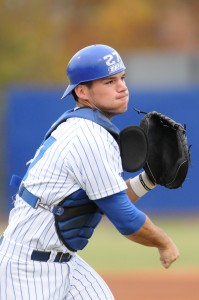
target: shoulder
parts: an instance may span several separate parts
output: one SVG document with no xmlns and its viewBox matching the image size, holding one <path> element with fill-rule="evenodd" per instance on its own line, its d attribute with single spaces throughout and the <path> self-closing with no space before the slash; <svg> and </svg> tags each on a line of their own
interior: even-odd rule
<svg viewBox="0 0 199 300">
<path fill-rule="evenodd" d="M 74 134 L 78 136 L 79 134 L 83 139 L 83 136 L 91 137 L 99 141 L 101 140 L 111 142 L 109 143 L 113 143 L 115 140 L 113 137 L 104 127 L 97 123 L 87 119 L 81 118 L 70 118 L 72 119 L 68 119 L 66 123 L 68 123 L 65 125 L 69 127 L 71 126 L 69 125 L 74 126 L 75 130 Z"/>
<path fill-rule="evenodd" d="M 111 152 L 119 151 L 119 147 L 117 143 L 113 137 L 105 128 L 94 122 L 90 120 L 74 117 L 76 118 L 71 118 L 64 122 L 59 125 L 56 130 L 52 132 L 52 136 L 65 146 L 69 150 L 74 147 L 82 147 L 88 151 L 103 151 L 111 148 Z"/>
</svg>

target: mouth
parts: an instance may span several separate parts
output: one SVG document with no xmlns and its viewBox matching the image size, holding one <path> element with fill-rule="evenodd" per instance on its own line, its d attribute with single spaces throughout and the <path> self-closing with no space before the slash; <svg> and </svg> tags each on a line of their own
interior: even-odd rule
<svg viewBox="0 0 199 300">
<path fill-rule="evenodd" d="M 126 101 L 128 100 L 128 94 L 127 94 L 117 97 L 117 100 Z"/>
</svg>

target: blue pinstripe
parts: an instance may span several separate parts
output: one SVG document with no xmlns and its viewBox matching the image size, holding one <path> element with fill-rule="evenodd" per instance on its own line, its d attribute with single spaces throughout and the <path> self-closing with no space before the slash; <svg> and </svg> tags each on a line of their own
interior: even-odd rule
<svg viewBox="0 0 199 300">
<path fill-rule="evenodd" d="M 85 136 L 84 136 L 88 143 L 90 147 L 91 152 L 93 155 L 93 157 L 95 161 L 98 173 L 99 174 L 101 179 L 104 186 L 105 189 L 105 187 L 104 180 L 99 167 L 97 162 L 96 157 L 94 153 L 87 137 Z M 92 167 L 90 163 L 89 159 L 86 153 L 85 153 L 87 157 L 88 162 L 92 170 Z M 95 174 L 94 170 L 93 173 L 96 183 L 97 183 L 97 179 L 95 175 Z M 99 151 L 100 157 L 101 155 L 100 151 L 97 145 L 96 143 L 96 145 Z M 81 141 L 80 142 L 81 144 Z"/>
<path fill-rule="evenodd" d="M 26 275 L 26 279 L 28 292 L 29 298 L 27 299 L 30 299 L 30 290 L 28 280 L 28 275 L 27 264 L 26 267 L 26 271 L 25 269 Z"/>
<path fill-rule="evenodd" d="M 35 272 L 35 262 L 33 261 L 34 270 L 33 275 L 34 287 L 36 298 L 36 300 L 37 300 L 37 296 L 36 283 L 36 277 L 34 276 Z"/>
<path fill-rule="evenodd" d="M 22 286 L 22 284 L 20 278 L 21 278 L 20 275 L 20 270 L 18 267 L 18 276 L 20 291 L 21 295 L 21 299 L 23 299 Z"/>
<path fill-rule="evenodd" d="M 12 273 L 11 260 L 9 260 L 10 266 L 10 273 L 12 280 L 11 280 L 13 288 L 14 295 L 15 297 L 13 298 L 17 298 L 16 297 L 15 291 L 13 278 Z M 9 285 L 8 286 L 9 288 Z M 8 294 L 8 291 L 7 292 Z"/>
<path fill-rule="evenodd" d="M 69 300 L 73 299 L 77 300 L 81 299 L 86 300 L 88 299 L 88 297 L 84 298 L 80 292 L 80 287 L 83 286 L 85 287 L 84 291 L 85 290 L 91 299 L 102 300 L 114 300 L 114 299 L 110 291 L 101 278 L 99 282 L 99 280 L 98 276 L 100 276 L 90 267 L 88 267 L 87 263 L 86 263 L 82 259 L 78 260 L 78 267 L 75 272 L 76 275 L 72 276 L 75 280 L 71 287 L 71 291 L 69 293 L 71 297 L 65 299 Z M 82 279 L 87 280 L 87 286 L 83 283 Z M 102 295 L 100 295 L 99 290 L 101 291 Z M 79 296 L 80 297 L 75 297 L 77 296 L 77 291 Z M 93 278 L 93 283 L 92 281 Z"/>
</svg>

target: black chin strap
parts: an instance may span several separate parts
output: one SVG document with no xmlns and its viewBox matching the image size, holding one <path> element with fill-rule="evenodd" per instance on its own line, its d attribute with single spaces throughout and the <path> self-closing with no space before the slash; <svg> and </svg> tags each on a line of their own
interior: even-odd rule
<svg viewBox="0 0 199 300">
<path fill-rule="evenodd" d="M 134 107 L 133 109 L 139 114 L 146 114 L 148 113 L 137 109 Z"/>
</svg>

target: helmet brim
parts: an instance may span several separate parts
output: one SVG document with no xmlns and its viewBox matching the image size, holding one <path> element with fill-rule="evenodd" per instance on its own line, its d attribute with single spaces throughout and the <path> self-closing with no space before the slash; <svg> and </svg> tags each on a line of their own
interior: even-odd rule
<svg viewBox="0 0 199 300">
<path fill-rule="evenodd" d="M 78 84 L 74 84 L 72 85 L 68 85 L 62 97 L 61 96 L 61 100 L 65 98 L 66 96 L 70 95 L 73 90 L 75 89 Z"/>
</svg>

